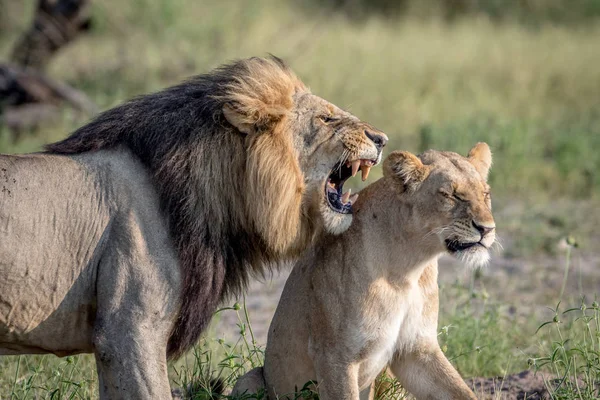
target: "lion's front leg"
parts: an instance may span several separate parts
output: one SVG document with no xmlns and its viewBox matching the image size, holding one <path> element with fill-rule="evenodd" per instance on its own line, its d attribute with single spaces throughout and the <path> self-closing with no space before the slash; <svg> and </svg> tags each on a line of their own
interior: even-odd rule
<svg viewBox="0 0 600 400">
<path fill-rule="evenodd" d="M 99 381 L 100 399 L 171 399 L 171 394 L 167 371 L 166 346 L 164 341 L 158 341 L 150 327 L 136 331 L 129 331 L 130 326 L 125 326 L 118 332 L 109 332 L 97 333 L 94 338 L 95 352 Z"/>
<path fill-rule="evenodd" d="M 373 387 L 372 386 L 374 385 L 370 385 L 370 386 L 366 388 L 361 391 L 359 396 L 360 400 L 374 400 L 375 391 Z"/>
<path fill-rule="evenodd" d="M 179 267 L 171 249 L 162 244 L 156 231 L 146 232 L 147 236 L 139 238 L 140 226 L 115 223 L 114 236 L 117 240 L 109 244 L 98 268 L 97 287 L 97 309 L 92 342 L 97 363 L 101 399 L 171 399 L 167 368 L 167 345 L 178 311 L 180 300 L 180 278 Z M 136 238 L 136 240 L 125 240 L 120 238 Z"/>
</svg>

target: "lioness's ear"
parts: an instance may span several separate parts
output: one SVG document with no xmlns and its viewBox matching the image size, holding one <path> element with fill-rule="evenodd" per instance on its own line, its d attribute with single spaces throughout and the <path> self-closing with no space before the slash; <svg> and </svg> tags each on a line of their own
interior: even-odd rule
<svg viewBox="0 0 600 400">
<path fill-rule="evenodd" d="M 487 180 L 489 170 L 492 164 L 492 154 L 488 145 L 483 142 L 479 142 L 469 151 L 468 156 L 468 160 L 473 164 L 475 168 L 484 179 Z"/>
<path fill-rule="evenodd" d="M 398 180 L 409 190 L 415 190 L 418 185 L 426 178 L 429 173 L 429 168 L 422 163 L 420 159 L 410 152 L 402 151 L 394 151 L 388 156 L 384 162 L 383 168 L 385 177 L 389 177 Z"/>
<path fill-rule="evenodd" d="M 227 121 L 242 133 L 246 134 L 250 134 L 254 132 L 254 124 L 256 120 L 246 115 L 231 104 L 227 103 L 222 106 L 223 113 Z"/>
</svg>

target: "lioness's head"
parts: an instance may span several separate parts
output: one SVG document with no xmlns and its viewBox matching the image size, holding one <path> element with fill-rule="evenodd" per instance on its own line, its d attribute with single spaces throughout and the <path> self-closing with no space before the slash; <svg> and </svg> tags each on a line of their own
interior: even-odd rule
<svg viewBox="0 0 600 400">
<path fill-rule="evenodd" d="M 247 149 L 246 179 L 247 215 L 253 217 L 253 227 L 259 231 L 266 243 L 284 253 L 287 247 L 300 247 L 296 239 L 315 233 L 319 224 L 328 232 L 335 234 L 345 231 L 351 223 L 352 205 L 356 198 L 343 190 L 344 182 L 361 170 L 363 181 L 367 178 L 370 168 L 381 160 L 381 152 L 388 139 L 383 133 L 349 113 L 313 94 L 306 87 L 281 60 L 274 58 L 266 59 L 254 58 L 236 63 L 236 79 L 225 84 L 226 95 L 220 97 L 223 101 L 222 113 L 226 121 L 244 136 Z"/>
<path fill-rule="evenodd" d="M 409 152 L 400 151 L 391 153 L 384 163 L 384 175 L 400 187 L 406 201 L 402 204 L 412 208 L 410 214 L 423 236 L 423 241 L 433 241 L 433 245 L 438 247 L 440 251 L 445 251 L 472 266 L 485 265 L 489 260 L 489 248 L 495 241 L 495 224 L 491 210 L 490 188 L 486 181 L 492 161 L 492 157 L 488 144 L 479 143 L 469 151 L 467 158 L 452 152 L 427 151 L 417 157 Z"/>
</svg>

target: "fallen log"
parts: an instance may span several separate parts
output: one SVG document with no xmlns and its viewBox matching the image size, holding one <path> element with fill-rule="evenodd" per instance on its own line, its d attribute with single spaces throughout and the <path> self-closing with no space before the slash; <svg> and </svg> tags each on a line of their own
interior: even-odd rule
<svg viewBox="0 0 600 400">
<path fill-rule="evenodd" d="M 78 111 L 91 116 L 98 112 L 97 106 L 82 92 L 66 84 L 50 78 L 38 71 L 9 64 L 0 63 L 0 117 L 5 125 L 14 131 L 19 132 L 37 128 L 48 122 L 52 122 L 58 118 L 61 106 L 67 105 Z"/>
<path fill-rule="evenodd" d="M 30 27 L 21 37 L 14 46 L 11 57 L 12 63 L 22 67 L 43 70 L 56 52 L 73 40 L 82 32 L 86 31 L 91 27 L 90 10 L 90 0 L 38 0 L 33 21 Z"/>
</svg>

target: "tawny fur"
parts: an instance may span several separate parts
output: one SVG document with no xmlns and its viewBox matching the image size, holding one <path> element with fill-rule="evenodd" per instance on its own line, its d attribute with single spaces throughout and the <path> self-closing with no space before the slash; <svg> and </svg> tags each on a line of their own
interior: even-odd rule
<svg viewBox="0 0 600 400">
<path fill-rule="evenodd" d="M 348 227 L 351 214 L 338 221 L 330 219 L 331 208 L 323 208 L 325 183 L 335 164 L 346 159 L 379 159 L 381 149 L 365 135 L 365 130 L 384 135 L 352 115 L 312 94 L 280 59 L 243 59 L 162 91 L 135 99 L 105 112 L 61 142 L 47 146 L 48 153 L 19 156 L 0 156 L 0 167 L 8 189 L 0 195 L 0 354 L 51 353 L 62 355 L 93 351 L 97 359 L 101 398 L 165 398 L 168 392 L 166 358 L 179 356 L 194 345 L 219 303 L 227 296 L 243 289 L 250 274 L 260 274 L 272 263 L 291 258 L 306 248 L 320 231 L 339 232 L 341 224 Z M 324 123 L 323 115 L 335 115 L 337 124 Z"/>
<path fill-rule="evenodd" d="M 294 398 L 293 391 L 311 381 L 315 381 L 321 399 L 365 400 L 372 396 L 371 386 L 378 374 L 387 368 L 396 376 L 402 385 L 418 399 L 477 399 L 442 353 L 437 341 L 438 299 L 437 258 L 445 252 L 470 260 L 473 266 L 485 263 L 488 258 L 488 249 L 495 241 L 494 224 L 486 179 L 491 158 L 488 146 L 481 142 L 471 152 L 469 158 L 447 152 L 428 151 L 418 157 L 407 152 L 393 152 L 384 162 L 384 178 L 361 191 L 351 228 L 336 239 L 326 235 L 297 262 L 287 282 L 269 332 L 264 368 L 259 368 L 240 379 L 233 392 L 237 395 L 266 386 L 270 399 Z M 479 243 L 474 247 L 458 251 L 451 250 L 448 243 Z"/>
</svg>

